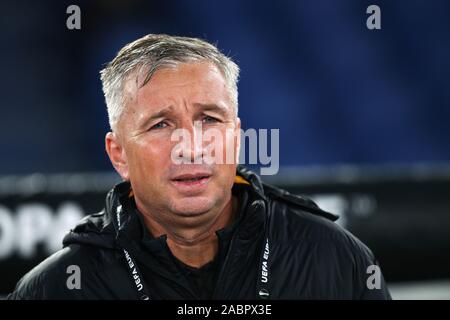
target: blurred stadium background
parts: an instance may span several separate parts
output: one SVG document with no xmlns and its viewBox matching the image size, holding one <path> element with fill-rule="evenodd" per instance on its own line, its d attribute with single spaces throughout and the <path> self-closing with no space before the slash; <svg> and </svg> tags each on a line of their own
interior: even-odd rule
<svg viewBox="0 0 450 320">
<path fill-rule="evenodd" d="M 215 43 L 238 62 L 242 70 L 239 87 L 240 113 L 244 128 L 280 128 L 280 171 L 278 175 L 265 177 L 266 181 L 312 197 L 324 208 L 341 215 L 340 223 L 369 245 L 379 259 L 394 299 L 450 299 L 450 2 L 442 0 L 350 1 L 189 1 L 4 1 L 0 2 L 1 34 L 0 66 L 3 75 L 0 79 L 1 101 L 0 132 L 0 296 L 12 290 L 18 279 L 28 270 L 60 247 L 61 238 L 82 215 L 102 209 L 104 195 L 119 178 L 113 171 L 102 145 L 108 125 L 98 72 L 124 44 L 148 33 L 164 33 L 200 37 Z M 380 5 L 382 29 L 374 31 L 366 29 L 366 8 L 372 4 Z M 81 30 L 68 30 L 66 8 L 73 3 L 81 7 Z"/>
</svg>

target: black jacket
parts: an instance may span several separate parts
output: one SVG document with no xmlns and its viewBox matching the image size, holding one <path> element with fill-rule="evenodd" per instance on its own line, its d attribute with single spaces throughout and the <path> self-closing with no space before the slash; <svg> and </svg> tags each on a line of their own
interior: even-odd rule
<svg viewBox="0 0 450 320">
<path fill-rule="evenodd" d="M 210 299 L 219 299 L 391 299 L 383 278 L 379 272 L 379 287 L 369 266 L 378 264 L 372 252 L 356 238 L 333 222 L 337 217 L 322 210 L 312 201 L 262 183 L 256 175 L 241 166 L 237 174 L 246 180 L 248 184 L 235 184 L 232 191 L 239 197 L 240 213 L 233 225 L 217 232 L 219 239 L 218 268 L 212 284 Z M 64 239 L 63 248 L 38 265 L 21 279 L 8 299 L 192 299 L 205 298 L 196 292 L 168 249 L 165 236 L 153 238 L 144 227 L 139 213 L 133 205 L 134 201 L 129 197 L 130 185 L 124 181 L 107 194 L 105 208 L 102 212 L 85 217 Z"/>
</svg>

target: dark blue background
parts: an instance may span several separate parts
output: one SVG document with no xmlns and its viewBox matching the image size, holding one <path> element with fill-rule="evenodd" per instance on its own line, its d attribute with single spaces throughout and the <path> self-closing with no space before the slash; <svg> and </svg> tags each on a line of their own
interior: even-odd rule
<svg viewBox="0 0 450 320">
<path fill-rule="evenodd" d="M 0 77 L 1 102 L 0 131 L 0 174 L 16 173 L 108 170 L 112 168 L 104 152 L 103 139 L 108 129 L 107 118 L 98 72 L 124 44 L 148 33 L 164 33 L 201 37 L 215 43 L 238 62 L 242 70 L 240 84 L 240 115 L 245 128 L 280 128 L 280 161 L 283 166 L 354 164 L 358 165 L 394 163 L 398 164 L 423 162 L 431 164 L 450 161 L 450 2 L 442 0 L 347 1 L 171 1 L 10 1 L 0 3 L 1 26 Z M 366 29 L 366 7 L 374 3 L 381 7 L 382 29 L 373 31 Z M 81 30 L 66 30 L 66 7 L 71 4 L 79 4 L 82 13 Z"/>
</svg>

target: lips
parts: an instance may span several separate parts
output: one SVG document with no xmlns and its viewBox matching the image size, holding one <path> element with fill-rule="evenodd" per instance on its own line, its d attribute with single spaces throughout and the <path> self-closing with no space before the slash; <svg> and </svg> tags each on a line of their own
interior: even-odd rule
<svg viewBox="0 0 450 320">
<path fill-rule="evenodd" d="M 194 173 L 196 174 L 189 173 L 185 173 L 187 174 L 183 174 L 179 175 L 172 179 L 173 181 L 184 182 L 193 182 L 208 178 L 212 175 L 208 173 Z"/>
<path fill-rule="evenodd" d="M 179 192 L 191 194 L 196 194 L 205 190 L 207 186 L 209 181 L 211 180 L 212 174 L 208 172 L 197 172 L 195 173 L 185 173 L 176 175 L 175 177 L 171 179 L 172 183 Z"/>
</svg>

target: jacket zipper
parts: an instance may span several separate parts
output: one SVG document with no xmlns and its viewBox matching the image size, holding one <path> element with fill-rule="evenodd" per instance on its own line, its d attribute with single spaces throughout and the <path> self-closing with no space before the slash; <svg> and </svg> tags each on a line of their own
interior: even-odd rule
<svg viewBox="0 0 450 320">
<path fill-rule="evenodd" d="M 225 271 L 227 268 L 229 261 L 231 253 L 232 255 L 232 250 L 234 245 L 235 239 L 237 236 L 238 232 L 240 228 L 237 228 L 234 233 L 231 239 L 227 254 L 226 255 L 225 260 L 219 274 L 218 279 L 216 282 L 212 297 L 213 299 L 217 299 L 218 290 L 220 290 L 217 288 L 222 288 L 221 284 L 222 284 L 224 276 Z"/>
</svg>

